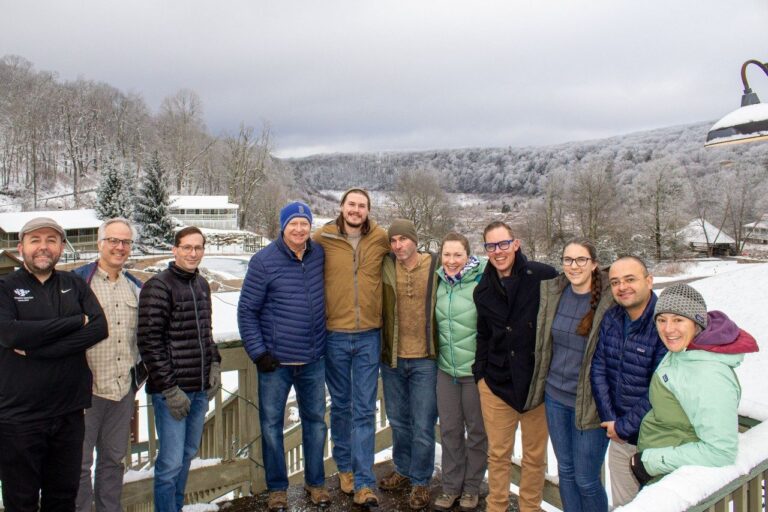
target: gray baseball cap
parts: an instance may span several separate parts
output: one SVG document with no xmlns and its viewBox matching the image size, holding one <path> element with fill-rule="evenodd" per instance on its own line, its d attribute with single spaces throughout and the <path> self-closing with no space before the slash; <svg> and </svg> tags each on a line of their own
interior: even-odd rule
<svg viewBox="0 0 768 512">
<path fill-rule="evenodd" d="M 54 219 L 47 217 L 36 217 L 24 224 L 19 233 L 19 240 L 22 240 L 25 234 L 44 228 L 51 228 L 58 232 L 61 236 L 62 240 L 66 239 L 66 234 L 64 230 Z"/>
</svg>

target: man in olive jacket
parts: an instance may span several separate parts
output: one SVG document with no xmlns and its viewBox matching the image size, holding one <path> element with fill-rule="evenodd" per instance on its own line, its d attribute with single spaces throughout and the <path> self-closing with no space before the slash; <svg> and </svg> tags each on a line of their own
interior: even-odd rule
<svg viewBox="0 0 768 512">
<path fill-rule="evenodd" d="M 510 461 L 518 422 L 522 429 L 523 453 L 519 502 L 521 512 L 538 512 L 543 497 L 544 477 L 548 433 L 543 403 L 530 411 L 525 408 L 533 373 L 536 327 L 541 281 L 553 278 L 558 274 L 551 266 L 527 260 L 520 249 L 520 244 L 507 224 L 498 221 L 490 224 L 484 229 L 484 246 L 490 262 L 474 292 L 474 298 L 477 309 L 477 350 L 473 373 L 478 386 L 488 441 L 489 494 L 486 500 L 488 512 L 506 511 L 509 505 Z"/>
</svg>

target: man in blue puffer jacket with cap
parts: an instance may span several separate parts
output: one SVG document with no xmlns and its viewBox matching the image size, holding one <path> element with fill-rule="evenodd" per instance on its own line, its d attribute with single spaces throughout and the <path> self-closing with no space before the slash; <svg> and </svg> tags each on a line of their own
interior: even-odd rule
<svg viewBox="0 0 768 512">
<path fill-rule="evenodd" d="M 325 362 L 324 358 L 326 338 L 324 282 L 323 277 L 324 249 L 309 238 L 313 214 L 307 204 L 293 201 L 280 211 L 281 236 L 251 258 L 238 305 L 238 325 L 245 349 L 258 368 L 258 393 L 263 457 L 269 494 L 268 509 L 276 511 L 288 509 L 287 494 L 288 480 L 284 455 L 283 434 L 285 406 L 291 386 L 295 388 L 301 421 L 305 468 L 305 489 L 315 505 L 326 506 L 331 499 L 324 485 L 323 449 L 326 442 L 327 427 L 324 420 L 325 408 Z"/>
</svg>

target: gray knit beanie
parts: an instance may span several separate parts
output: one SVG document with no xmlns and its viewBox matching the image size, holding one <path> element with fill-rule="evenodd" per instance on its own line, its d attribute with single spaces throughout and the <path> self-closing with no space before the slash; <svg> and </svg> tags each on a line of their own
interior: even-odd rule
<svg viewBox="0 0 768 512">
<path fill-rule="evenodd" d="M 659 296 L 655 306 L 654 315 L 654 320 L 659 314 L 670 313 L 685 317 L 697 324 L 704 330 L 707 326 L 707 308 L 703 297 L 697 290 L 685 284 L 675 284 L 663 290 Z"/>
</svg>

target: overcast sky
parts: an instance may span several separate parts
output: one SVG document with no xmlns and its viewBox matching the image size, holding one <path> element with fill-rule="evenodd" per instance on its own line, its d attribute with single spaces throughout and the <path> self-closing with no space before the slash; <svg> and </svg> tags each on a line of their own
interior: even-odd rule
<svg viewBox="0 0 768 512">
<path fill-rule="evenodd" d="M 241 121 L 257 127 L 266 119 L 272 124 L 280 157 L 325 152 L 540 145 L 616 135 L 641 130 L 717 119 L 740 105 L 740 65 L 748 59 L 768 60 L 768 0 L 507 0 L 491 1 L 405 0 L 401 1 L 181 0 L 0 0 L 0 54 L 17 54 L 31 61 L 38 70 L 56 71 L 64 81 L 79 77 L 106 82 L 124 91 L 140 93 L 155 112 L 163 98 L 185 87 L 196 91 L 202 99 L 206 124 L 213 134 L 236 131 Z M 748 75 L 755 91 L 768 101 L 768 80 L 755 66 Z"/>
</svg>

